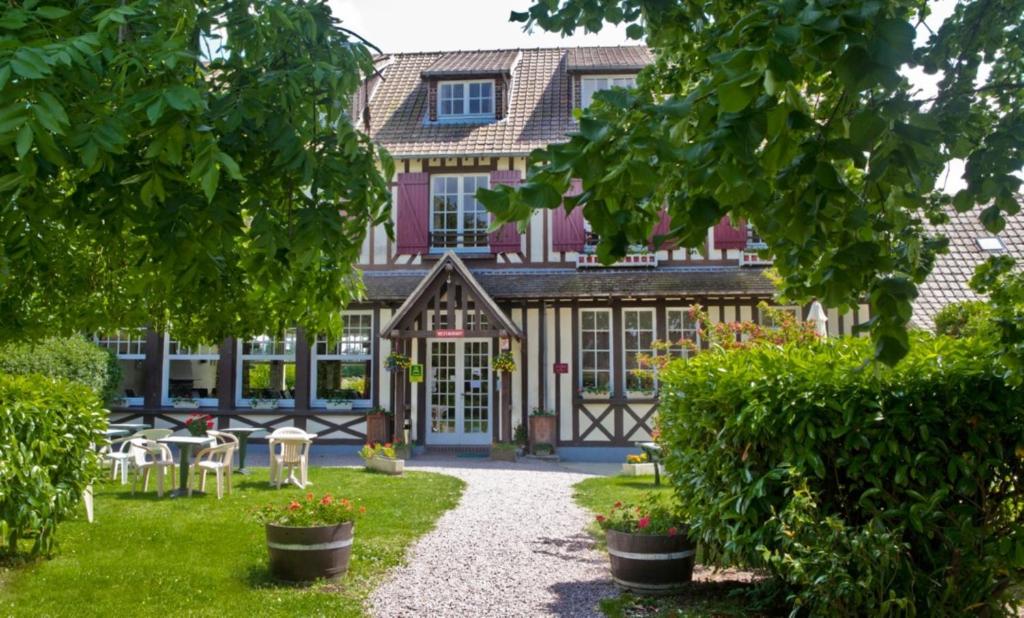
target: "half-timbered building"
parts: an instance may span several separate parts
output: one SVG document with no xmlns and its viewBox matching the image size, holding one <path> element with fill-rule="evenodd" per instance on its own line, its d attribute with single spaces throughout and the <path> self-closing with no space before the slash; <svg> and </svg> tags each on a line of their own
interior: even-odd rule
<svg viewBox="0 0 1024 618">
<path fill-rule="evenodd" d="M 524 234 L 511 224 L 489 233 L 490 217 L 474 196 L 478 188 L 517 184 L 525 176 L 527 155 L 534 149 L 560 141 L 577 128 L 572 109 L 587 106 L 597 90 L 629 86 L 651 57 L 646 47 L 596 47 L 394 54 L 378 59 L 379 75 L 368 81 L 353 104 L 353 112 L 373 138 L 396 158 L 392 238 L 383 226 L 370 230 L 361 258 L 367 299 L 344 310 L 345 332 L 338 342 L 298 330 L 246 341 L 229 340 L 216 347 L 188 349 L 161 334 L 118 334 L 100 341 L 118 352 L 125 369 L 125 396 L 116 418 L 143 418 L 167 427 L 179 424 L 189 411 L 173 408 L 176 392 L 193 399 L 223 425 L 298 426 L 319 434 L 318 442 L 357 445 L 365 440 L 365 411 L 375 406 L 395 411 L 413 443 L 428 447 L 478 447 L 509 438 L 535 407 L 553 411 L 557 418 L 557 446 L 564 457 L 596 458 L 650 437 L 656 405 L 656 384 L 635 372 L 638 354 L 650 352 L 653 341 L 689 339 L 701 344 L 688 307 L 703 305 L 712 321 L 760 320 L 757 304 L 774 298 L 756 234 L 725 221 L 708 230 L 705 250 L 689 250 L 668 244 L 642 247 L 612 267 L 599 265 L 581 209 L 534 212 Z M 828 310 L 830 335 L 846 334 L 869 317 L 867 307 L 845 313 Z M 390 372 L 386 360 L 393 351 L 404 354 L 423 369 L 423 381 L 410 381 L 410 371 Z M 516 371 L 500 375 L 490 369 L 493 357 L 506 349 L 514 356 Z M 268 386 L 275 396 L 275 409 L 263 409 L 258 400 Z M 668 231 L 670 222 L 663 218 L 656 233 Z M 788 307 L 793 312 L 805 316 L 807 307 Z"/>
</svg>

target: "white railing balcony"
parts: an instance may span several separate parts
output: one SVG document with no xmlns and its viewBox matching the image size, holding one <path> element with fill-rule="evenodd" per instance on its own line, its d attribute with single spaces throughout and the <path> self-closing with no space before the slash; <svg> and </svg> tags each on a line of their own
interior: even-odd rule
<svg viewBox="0 0 1024 618">
<path fill-rule="evenodd" d="M 605 265 L 600 262 L 596 254 L 588 253 L 582 253 L 577 255 L 577 269 L 616 268 L 628 267 L 633 268 L 655 268 L 658 264 L 657 256 L 653 253 L 648 253 L 628 254 L 616 262 L 610 265 Z"/>
<path fill-rule="evenodd" d="M 771 257 L 763 257 L 759 254 L 762 250 L 767 249 L 766 243 L 760 242 L 749 242 L 746 248 L 742 251 L 739 264 L 741 266 L 758 266 L 771 265 L 773 262 Z"/>
</svg>

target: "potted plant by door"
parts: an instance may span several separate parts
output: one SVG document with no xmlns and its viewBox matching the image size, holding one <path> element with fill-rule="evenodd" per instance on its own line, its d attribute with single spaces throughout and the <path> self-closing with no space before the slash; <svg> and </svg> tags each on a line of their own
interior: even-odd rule
<svg viewBox="0 0 1024 618">
<path fill-rule="evenodd" d="M 269 571 L 274 578 L 289 582 L 310 582 L 320 579 L 336 581 L 348 570 L 354 536 L 354 524 L 357 517 L 365 512 L 365 507 L 357 505 L 345 498 L 337 499 L 328 494 L 318 499 L 311 493 L 307 493 L 304 500 L 293 500 L 283 507 L 267 506 L 256 512 L 256 519 L 265 526 L 269 558 Z"/>
<path fill-rule="evenodd" d="M 391 475 L 401 475 L 404 470 L 404 460 L 397 457 L 395 450 L 391 443 L 376 443 L 374 444 L 366 444 L 359 452 L 360 457 L 364 460 L 364 464 L 367 469 L 378 471 Z"/>
<path fill-rule="evenodd" d="M 597 523 L 605 530 L 613 580 L 624 589 L 640 593 L 670 593 L 692 580 L 696 545 L 688 538 L 688 528 L 667 500 L 650 496 L 636 504 L 623 504 L 617 501 L 608 514 L 597 515 Z"/>
<path fill-rule="evenodd" d="M 546 409 L 538 406 L 532 409 L 529 419 L 529 428 L 531 449 L 534 455 L 539 455 L 538 446 L 542 444 L 549 447 L 555 443 L 557 439 L 556 434 L 556 419 L 554 410 Z"/>
<path fill-rule="evenodd" d="M 412 446 L 408 443 L 401 439 L 397 439 L 392 444 L 396 458 L 402 460 L 407 460 L 412 458 Z"/>
<path fill-rule="evenodd" d="M 491 444 L 490 457 L 493 460 L 515 462 L 517 455 L 517 445 L 513 443 L 503 442 L 495 442 Z"/>
<path fill-rule="evenodd" d="M 393 416 L 391 411 L 381 407 L 376 406 L 369 409 L 366 414 L 366 440 L 368 444 L 388 442 L 392 434 L 390 427 L 390 422 Z"/>
</svg>

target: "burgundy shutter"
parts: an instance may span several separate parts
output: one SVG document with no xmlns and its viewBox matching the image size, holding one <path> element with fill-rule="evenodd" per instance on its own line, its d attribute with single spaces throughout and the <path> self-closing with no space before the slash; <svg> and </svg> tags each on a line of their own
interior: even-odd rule
<svg viewBox="0 0 1024 618">
<path fill-rule="evenodd" d="M 658 247 L 654 247 L 654 241 L 655 237 L 667 235 L 671 230 L 671 219 L 667 212 L 667 208 L 661 208 L 659 221 L 654 228 L 649 241 L 650 246 L 654 249 L 672 249 L 677 246 L 673 241 L 665 239 Z"/>
<path fill-rule="evenodd" d="M 397 226 L 396 241 L 398 254 L 409 254 L 428 253 L 430 248 L 429 231 L 429 173 L 403 173 L 398 175 L 398 187 Z"/>
<path fill-rule="evenodd" d="M 520 234 L 514 221 L 503 225 L 489 235 L 490 253 L 514 253 L 522 251 Z M 515 170 L 498 170 L 490 172 L 490 184 L 492 188 L 500 183 L 514 187 L 520 185 L 520 172 Z"/>
<path fill-rule="evenodd" d="M 726 250 L 729 249 L 744 249 L 747 244 L 747 230 L 745 220 L 740 219 L 738 228 L 732 226 L 728 217 L 724 217 L 714 228 L 714 244 L 716 249 Z"/>
<path fill-rule="evenodd" d="M 585 241 L 584 219 L 581 206 L 577 206 L 570 213 L 566 214 L 564 207 L 558 207 L 551 212 L 552 233 L 552 249 L 556 252 L 578 252 L 582 251 Z M 572 196 L 582 194 L 582 182 L 578 179 L 573 179 L 570 187 L 565 196 Z"/>
</svg>

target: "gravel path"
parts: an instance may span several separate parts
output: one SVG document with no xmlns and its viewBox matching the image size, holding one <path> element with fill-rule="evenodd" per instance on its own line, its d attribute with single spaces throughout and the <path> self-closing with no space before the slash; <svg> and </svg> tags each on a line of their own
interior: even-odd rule
<svg viewBox="0 0 1024 618">
<path fill-rule="evenodd" d="M 391 572 L 370 598 L 371 613 L 379 617 L 422 616 L 574 616 L 601 616 L 597 606 L 599 600 L 616 594 L 607 570 L 607 558 L 596 549 L 585 529 L 591 515 L 573 502 L 571 486 L 587 477 L 552 464 L 539 463 L 511 465 L 487 461 L 447 461 L 434 464 L 420 458 L 414 468 L 441 472 L 463 479 L 468 485 L 458 506 L 441 517 L 436 528 L 411 547 L 407 565 Z"/>
</svg>

